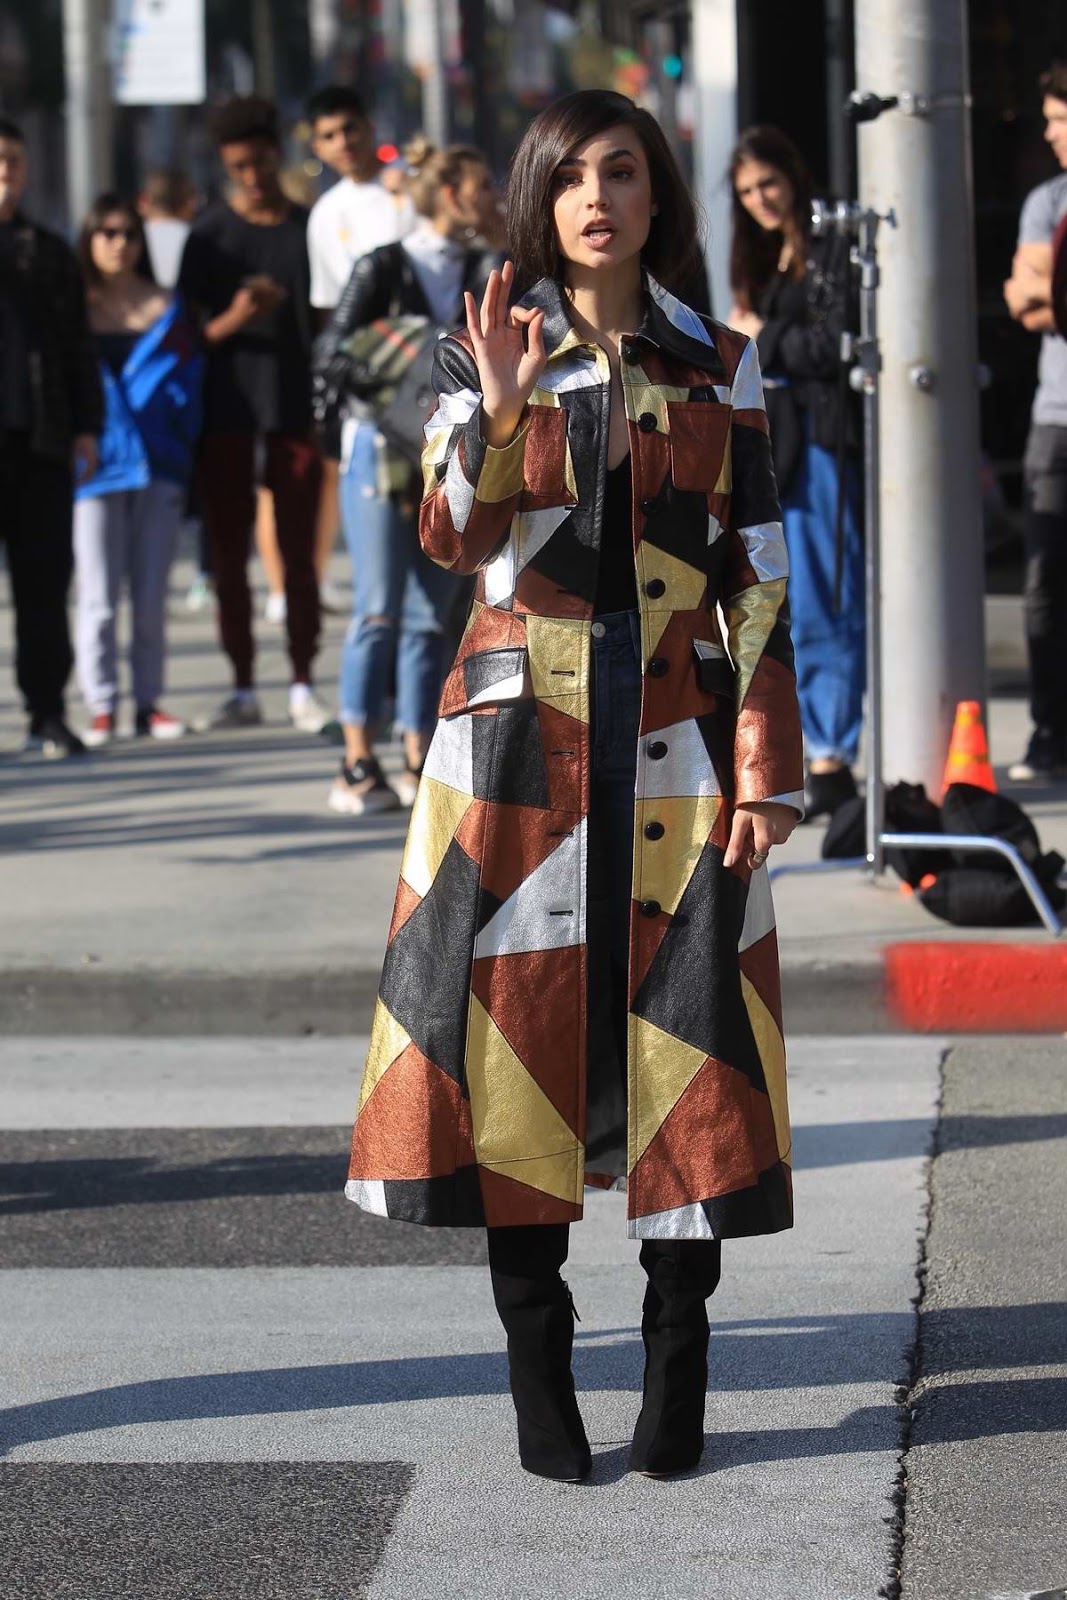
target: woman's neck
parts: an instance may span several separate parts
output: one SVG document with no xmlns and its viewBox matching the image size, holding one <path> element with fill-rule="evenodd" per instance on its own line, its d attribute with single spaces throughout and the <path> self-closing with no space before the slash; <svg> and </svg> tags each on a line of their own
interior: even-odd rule
<svg viewBox="0 0 1067 1600">
<path fill-rule="evenodd" d="M 617 347 L 620 338 L 635 331 L 641 322 L 643 314 L 643 296 L 640 260 L 635 258 L 612 271 L 588 271 L 572 268 L 568 271 L 565 291 L 570 304 L 572 319 L 579 331 L 599 341 L 607 337 Z"/>
</svg>

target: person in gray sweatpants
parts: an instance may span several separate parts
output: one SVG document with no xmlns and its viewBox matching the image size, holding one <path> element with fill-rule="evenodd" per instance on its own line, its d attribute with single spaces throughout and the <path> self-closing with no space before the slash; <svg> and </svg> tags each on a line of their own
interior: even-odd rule
<svg viewBox="0 0 1067 1600">
<path fill-rule="evenodd" d="M 145 251 L 143 225 L 134 207 L 115 194 L 105 194 L 94 203 L 81 233 L 80 255 L 87 286 L 90 323 L 99 357 L 107 412 L 97 473 L 78 489 L 74 511 L 74 548 L 77 591 L 75 662 L 79 682 L 92 719 L 83 739 L 90 746 L 106 745 L 115 735 L 119 695 L 116 618 L 122 587 L 128 584 L 132 613 L 131 662 L 136 734 L 170 740 L 186 732 L 183 724 L 159 705 L 163 684 L 167 583 L 199 429 L 202 362 L 198 336 L 179 299 L 144 276 Z"/>
</svg>

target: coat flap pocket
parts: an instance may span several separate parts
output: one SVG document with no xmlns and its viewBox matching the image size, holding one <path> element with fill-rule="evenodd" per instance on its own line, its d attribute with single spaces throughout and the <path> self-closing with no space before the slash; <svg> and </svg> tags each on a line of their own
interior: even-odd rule
<svg viewBox="0 0 1067 1600">
<path fill-rule="evenodd" d="M 726 697 L 733 700 L 735 692 L 734 669 L 726 650 L 720 645 L 705 640 L 694 640 L 693 644 L 697 681 L 702 691 Z"/>
<path fill-rule="evenodd" d="M 730 469 L 729 446 L 732 409 L 729 405 L 710 401 L 692 402 L 668 401 L 666 406 L 669 432 L 672 482 L 677 489 L 727 493 L 730 489 Z"/>
<path fill-rule="evenodd" d="M 528 666 L 528 652 L 525 646 L 506 646 L 473 652 L 456 663 L 445 682 L 439 713 L 446 716 L 531 696 L 532 688 Z"/>
<path fill-rule="evenodd" d="M 576 503 L 574 471 L 570 461 L 567 437 L 567 412 L 559 406 L 533 404 L 528 409 L 526 419 L 528 429 L 524 453 L 524 490 L 526 495 L 545 507 Z"/>
</svg>

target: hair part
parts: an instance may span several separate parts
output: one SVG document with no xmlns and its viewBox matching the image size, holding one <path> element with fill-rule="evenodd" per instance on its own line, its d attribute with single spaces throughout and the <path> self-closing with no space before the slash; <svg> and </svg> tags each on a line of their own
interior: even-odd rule
<svg viewBox="0 0 1067 1600">
<path fill-rule="evenodd" d="M 484 155 L 476 147 L 458 144 L 441 148 L 435 147 L 422 135 L 416 135 L 404 146 L 403 158 L 410 172 L 404 188 L 418 215 L 432 219 L 436 214 L 442 189 L 457 187 L 471 170 L 486 168 L 488 164 Z"/>
<path fill-rule="evenodd" d="M 318 89 L 307 100 L 305 110 L 306 118 L 313 126 L 318 119 L 349 114 L 365 121 L 369 119 L 369 112 L 365 101 L 358 91 L 346 84 L 331 84 Z"/>
<path fill-rule="evenodd" d="M 809 235 L 813 179 L 798 146 L 778 127 L 760 123 L 743 131 L 731 155 L 728 170 L 732 199 L 732 233 L 730 263 L 730 285 L 744 309 L 753 310 L 755 300 L 777 272 L 783 238 L 782 230 L 763 229 L 748 212 L 737 195 L 736 176 L 742 166 L 752 161 L 774 168 L 787 180 L 793 192 L 793 221 L 799 236 L 804 239 Z M 806 268 L 803 254 L 797 251 L 789 269 L 800 277 Z"/>
<path fill-rule="evenodd" d="M 559 168 L 585 144 L 615 125 L 630 127 L 639 138 L 648 163 L 653 199 L 657 207 L 642 254 L 642 264 L 667 288 L 685 284 L 699 265 L 698 216 L 691 193 L 657 120 L 630 99 L 611 90 L 580 90 L 555 101 L 536 117 L 525 132 L 512 159 L 507 187 L 506 222 L 509 251 L 515 259 L 517 285 L 523 290 L 545 277 L 562 277 L 563 267 L 554 218 L 555 183 Z"/>
<path fill-rule="evenodd" d="M 239 143 L 261 141 L 280 149 L 281 145 L 278 110 L 272 102 L 258 95 L 232 97 L 214 108 L 210 116 L 210 131 L 217 148 Z"/>
<path fill-rule="evenodd" d="M 17 123 L 7 116 L 0 115 L 0 139 L 6 139 L 25 146 L 26 140 L 23 130 Z"/>
<path fill-rule="evenodd" d="M 124 196 L 116 191 L 104 191 L 94 200 L 83 222 L 79 233 L 76 250 L 84 281 L 90 287 L 97 287 L 104 279 L 93 259 L 92 244 L 94 236 L 104 225 L 108 217 L 118 214 L 124 217 L 133 228 L 140 246 L 140 251 L 136 271 L 150 282 L 154 282 L 147 247 L 144 225 L 135 205 Z"/>
</svg>

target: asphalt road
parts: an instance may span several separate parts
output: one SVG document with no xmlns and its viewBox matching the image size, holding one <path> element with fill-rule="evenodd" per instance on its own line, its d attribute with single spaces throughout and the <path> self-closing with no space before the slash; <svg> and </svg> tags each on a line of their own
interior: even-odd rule
<svg viewBox="0 0 1067 1600">
<path fill-rule="evenodd" d="M 517 1466 L 504 1360 L 478 1233 L 439 1234 L 364 1217 L 340 1197 L 359 1041 L 142 1040 L 5 1040 L 0 1071 L 0 1362 L 6 1394 L 0 1420 L 0 1526 L 4 1600 L 171 1600 L 445 1600 L 457 1595 L 695 1600 L 873 1600 L 894 1577 L 896 1484 L 926 1199 L 926 1154 L 933 1134 L 941 1048 L 935 1040 L 795 1040 L 792 1053 L 799 1225 L 789 1235 L 729 1243 L 714 1303 L 708 1456 L 694 1476 L 656 1483 L 625 1471 L 641 1378 L 637 1248 L 625 1238 L 621 1196 L 595 1195 L 574 1234 L 568 1274 L 580 1313 L 575 1369 L 596 1458 L 592 1482 L 574 1489 L 529 1478 Z"/>
</svg>

